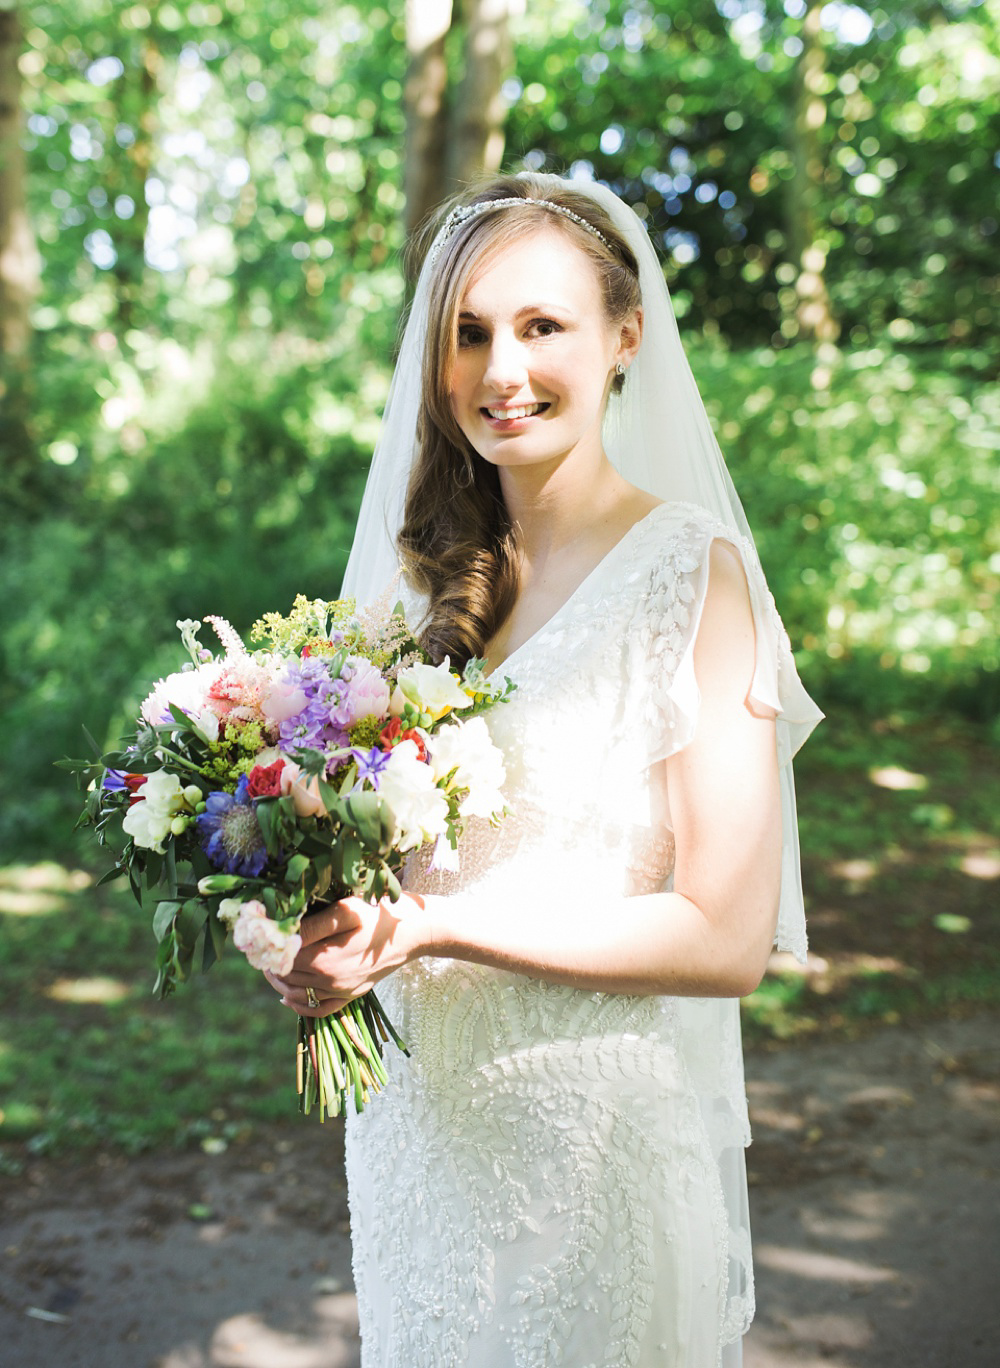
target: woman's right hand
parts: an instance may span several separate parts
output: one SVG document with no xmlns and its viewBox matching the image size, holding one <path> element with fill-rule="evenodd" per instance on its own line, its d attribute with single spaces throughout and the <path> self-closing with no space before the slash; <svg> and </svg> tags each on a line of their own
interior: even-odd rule
<svg viewBox="0 0 1000 1368">
<path fill-rule="evenodd" d="M 282 978 L 270 973 L 265 975 L 285 1003 L 302 1016 L 325 1017 L 372 989 L 382 978 L 421 954 L 427 942 L 426 903 L 419 895 L 404 893 L 395 904 L 384 898 L 374 905 L 359 897 L 346 898 L 304 918 L 300 927 L 303 945 L 290 972 Z M 319 1005 L 310 1003 L 308 989 Z"/>
</svg>

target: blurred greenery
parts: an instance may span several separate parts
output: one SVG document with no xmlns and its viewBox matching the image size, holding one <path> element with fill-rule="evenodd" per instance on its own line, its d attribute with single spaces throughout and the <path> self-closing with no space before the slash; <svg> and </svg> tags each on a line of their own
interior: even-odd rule
<svg viewBox="0 0 1000 1368">
<path fill-rule="evenodd" d="M 218 612 L 240 628 L 299 593 L 336 594 L 388 382 L 402 299 L 405 6 L 308 0 L 75 0 L 73 6 L 20 0 L 28 210 L 43 262 L 30 352 L 1 366 L 0 705 L 5 721 L 0 845 L 12 868 L 0 910 L 0 974 L 14 1024 L 0 1046 L 0 1086 L 12 1086 L 25 1051 L 36 1050 L 42 1081 L 5 1108 L 5 1133 L 66 1138 L 73 1131 L 135 1147 L 199 1116 L 198 1088 L 179 1067 L 208 1074 L 220 1094 L 285 1067 L 271 1008 L 232 1046 L 252 982 L 232 964 L 192 992 L 182 1011 L 143 1004 L 147 934 L 116 894 L 59 885 L 80 861 L 67 855 L 76 796 L 52 761 L 83 746 L 82 727 L 113 743 L 152 681 L 179 661 L 174 620 Z M 786 1036 L 839 1014 L 847 1021 L 994 1000 L 996 974 L 984 897 L 995 884 L 995 833 L 981 795 L 995 796 L 1000 532 L 995 514 L 1000 433 L 997 244 L 1000 0 L 833 1 L 821 7 L 818 40 L 808 38 L 806 0 L 536 0 L 515 20 L 515 66 L 507 82 L 506 164 L 603 178 L 636 207 L 660 249 L 697 377 L 759 541 L 762 558 L 808 684 L 833 717 L 802 760 L 803 844 L 819 933 L 846 954 L 845 971 L 771 978 L 748 1010 L 751 1030 Z M 802 185 L 839 340 L 814 346 L 800 331 Z M 86 973 L 122 978 L 119 999 L 71 1005 L 51 998 L 54 982 Z M 887 906 L 903 969 L 852 959 Z M 791 113 L 808 55 L 815 164 L 804 165 Z M 9 912 L 40 878 L 52 916 Z M 921 789 L 881 787 L 871 769 L 921 776 Z M 239 1118 L 280 1104 L 246 1087 Z M 162 1107 L 140 1081 L 162 1082 Z M 134 1072 L 106 1063 L 125 1054 Z"/>
</svg>

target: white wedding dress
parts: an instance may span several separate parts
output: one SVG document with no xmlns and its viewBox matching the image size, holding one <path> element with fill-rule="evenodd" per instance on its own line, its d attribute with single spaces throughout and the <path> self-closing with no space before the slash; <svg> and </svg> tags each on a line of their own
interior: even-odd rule
<svg viewBox="0 0 1000 1368">
<path fill-rule="evenodd" d="M 364 1368 L 732 1368 L 754 1308 L 743 1149 L 749 1143 L 737 1001 L 630 996 L 584 991 L 454 960 L 424 959 L 384 979 L 379 994 L 413 1054 L 388 1053 L 389 1084 L 359 1117 L 349 1116 L 347 1167 Z M 667 888 L 674 858 L 662 762 L 692 738 L 699 703 L 692 659 L 714 537 L 733 543 L 743 559 L 757 628 L 758 660 L 752 695 L 776 707 L 779 672 L 786 686 L 795 669 L 751 545 L 695 505 L 666 502 L 633 527 L 546 625 L 500 667 L 518 686 L 512 700 L 487 714 L 493 736 L 506 753 L 509 817 L 495 830 L 480 822 L 466 831 L 459 874 L 436 874 L 412 860 L 407 886 L 487 901 L 499 909 L 532 900 L 541 916 L 558 899 L 574 907 Z M 804 691 L 803 731 L 814 720 Z"/>
</svg>

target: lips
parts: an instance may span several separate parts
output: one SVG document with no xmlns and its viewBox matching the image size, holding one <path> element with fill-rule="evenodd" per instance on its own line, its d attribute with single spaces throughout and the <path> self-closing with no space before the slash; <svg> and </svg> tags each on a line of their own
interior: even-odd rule
<svg viewBox="0 0 1000 1368">
<path fill-rule="evenodd" d="M 549 407 L 548 403 L 535 403 L 529 405 L 498 407 L 484 407 L 483 411 L 494 421 L 512 421 L 535 416 Z"/>
</svg>

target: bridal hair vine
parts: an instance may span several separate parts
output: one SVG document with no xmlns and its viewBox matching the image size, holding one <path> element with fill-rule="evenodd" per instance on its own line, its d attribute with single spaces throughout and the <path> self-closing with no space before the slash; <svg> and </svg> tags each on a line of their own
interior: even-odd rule
<svg viewBox="0 0 1000 1368">
<path fill-rule="evenodd" d="M 535 205 L 547 211 L 559 214 L 577 224 L 599 240 L 610 249 L 610 245 L 604 235 L 587 220 L 573 211 L 550 200 L 524 197 L 506 197 L 457 207 L 450 212 L 436 236 L 428 253 L 430 263 L 434 262 L 447 242 L 462 224 L 473 218 L 502 207 L 530 205 Z"/>
</svg>

